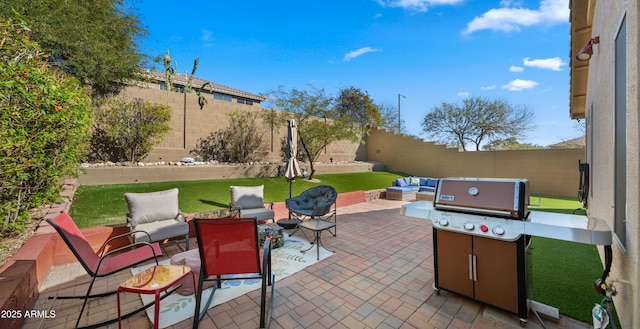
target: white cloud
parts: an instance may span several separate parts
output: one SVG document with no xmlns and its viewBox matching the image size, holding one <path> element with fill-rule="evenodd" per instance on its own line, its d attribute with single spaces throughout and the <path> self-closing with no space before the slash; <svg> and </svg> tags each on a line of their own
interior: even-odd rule
<svg viewBox="0 0 640 329">
<path fill-rule="evenodd" d="M 556 71 L 562 71 L 562 67 L 567 64 L 560 58 L 556 57 L 544 59 L 536 59 L 530 60 L 528 57 L 523 59 L 523 65 L 526 66 L 539 68 L 544 69 L 548 69 Z"/>
<path fill-rule="evenodd" d="M 208 41 L 212 39 L 213 32 L 209 30 L 203 29 L 201 31 L 201 40 L 206 41 Z"/>
<path fill-rule="evenodd" d="M 483 90 L 495 90 L 497 86 L 496 85 L 492 85 L 490 86 L 481 86 L 480 89 Z"/>
<path fill-rule="evenodd" d="M 465 92 L 459 92 L 458 91 L 457 96 L 461 97 L 466 98 L 471 96 L 471 93 L 467 91 L 463 91 Z"/>
<path fill-rule="evenodd" d="M 528 80 L 515 79 L 505 85 L 502 86 L 503 89 L 506 89 L 510 91 L 520 91 L 533 88 L 539 84 L 536 81 Z"/>
<path fill-rule="evenodd" d="M 422 12 L 426 12 L 429 7 L 441 5 L 455 5 L 463 2 L 465 0 L 376 0 L 380 5 L 384 7 L 396 7 L 404 9 Z"/>
<path fill-rule="evenodd" d="M 345 55 L 343 59 L 345 61 L 349 61 L 362 55 L 373 52 L 377 52 L 381 50 L 379 49 L 368 47 L 364 47 L 350 52 Z"/>
<path fill-rule="evenodd" d="M 535 10 L 519 7 L 510 7 L 513 5 L 520 5 L 510 1 L 500 1 L 504 7 L 490 10 L 484 13 L 482 16 L 474 18 L 467 26 L 462 34 L 470 34 L 476 31 L 483 30 L 490 30 L 507 32 L 520 31 L 522 27 L 526 27 L 538 25 L 554 25 L 568 22 L 569 14 L 569 8 L 566 0 L 541 0 L 539 8 Z"/>
<path fill-rule="evenodd" d="M 510 66 L 509 69 L 510 72 L 513 72 L 518 73 L 523 72 L 525 68 L 517 66 Z"/>
</svg>

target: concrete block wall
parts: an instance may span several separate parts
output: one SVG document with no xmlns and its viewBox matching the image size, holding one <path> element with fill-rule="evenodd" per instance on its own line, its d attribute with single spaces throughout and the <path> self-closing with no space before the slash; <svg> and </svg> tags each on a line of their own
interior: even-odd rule
<svg viewBox="0 0 640 329">
<path fill-rule="evenodd" d="M 144 160 L 145 162 L 168 161 L 177 161 L 183 157 L 194 157 L 190 153 L 196 146 L 197 141 L 201 138 L 205 138 L 213 132 L 226 128 L 229 124 L 229 113 L 237 111 L 250 111 L 258 116 L 258 128 L 263 135 L 264 144 L 263 148 L 268 154 L 263 161 L 270 162 L 280 162 L 280 145 L 282 139 L 286 138 L 287 130 L 286 125 L 277 126 L 272 129 L 271 125 L 261 119 L 262 112 L 272 110 L 263 108 L 257 103 L 250 105 L 237 103 L 234 98 L 232 102 L 214 99 L 211 95 L 207 95 L 207 104 L 201 109 L 198 103 L 198 96 L 194 93 L 182 93 L 160 90 L 157 84 L 141 84 L 137 86 L 128 86 L 120 95 L 127 98 L 140 98 L 155 103 L 168 104 L 172 109 L 172 117 L 170 123 L 172 130 L 165 135 L 165 139 L 156 146 Z M 328 162 L 332 157 L 334 162 L 353 161 L 359 156 L 361 161 L 365 158 L 364 149 L 360 143 L 348 141 L 341 141 L 330 144 L 317 160 L 320 162 Z M 186 115 L 186 126 L 184 119 Z"/>
<path fill-rule="evenodd" d="M 444 177 L 484 177 L 507 178 L 528 178 L 530 183 L 531 193 L 561 196 L 576 197 L 579 183 L 578 160 L 585 160 L 585 148 L 571 149 L 546 149 L 534 150 L 463 152 L 456 148 L 452 148 L 408 136 L 380 130 L 374 130 L 368 138 L 367 145 L 368 161 L 384 163 L 387 171 L 401 171 L 415 176 Z"/>
<path fill-rule="evenodd" d="M 400 171 L 419 176 L 444 177 L 494 177 L 529 178 L 533 193 L 576 197 L 578 182 L 578 159 L 584 160 L 585 149 L 556 149 L 504 151 L 461 152 L 456 148 L 452 148 L 408 136 L 386 131 L 374 129 L 366 139 L 366 144 L 349 141 L 340 141 L 330 144 L 320 155 L 318 163 L 341 162 L 363 161 L 383 163 L 387 171 Z M 165 161 L 178 161 L 181 157 L 194 156 L 188 152 L 195 148 L 198 138 L 204 138 L 212 132 L 228 127 L 229 122 L 228 113 L 235 111 L 251 111 L 257 115 L 261 112 L 273 110 L 261 108 L 259 104 L 248 105 L 214 99 L 209 95 L 207 104 L 200 110 L 196 94 L 186 94 L 161 90 L 155 84 L 127 87 L 122 96 L 140 98 L 154 102 L 168 104 L 174 110 L 171 121 L 172 131 L 167 134 L 165 140 L 155 147 L 144 161 L 148 162 Z M 259 124 L 264 137 L 264 149 L 268 154 L 264 162 L 282 163 L 280 156 L 280 141 L 286 137 L 286 126 L 273 127 L 259 118 Z M 183 126 L 186 112 L 186 134 Z"/>
</svg>

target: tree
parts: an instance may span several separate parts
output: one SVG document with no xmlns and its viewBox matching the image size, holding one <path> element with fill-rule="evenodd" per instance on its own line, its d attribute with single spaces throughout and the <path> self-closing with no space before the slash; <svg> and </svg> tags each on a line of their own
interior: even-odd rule
<svg viewBox="0 0 640 329">
<path fill-rule="evenodd" d="M 398 111 L 396 107 L 390 106 L 378 105 L 378 110 L 381 116 L 381 124 L 376 127 L 381 129 L 385 129 L 391 131 L 397 131 L 398 123 Z M 407 134 L 408 132 L 405 121 L 401 119 L 400 122 L 401 126 L 400 133 Z"/>
<path fill-rule="evenodd" d="M 342 140 L 362 141 L 362 133 L 361 126 L 353 124 L 353 117 L 339 112 L 333 107 L 334 101 L 333 97 L 327 95 L 324 89 L 315 89 L 311 92 L 295 89 L 287 91 L 281 87 L 276 91 L 271 93 L 272 98 L 271 102 L 283 111 L 280 120 L 283 126 L 287 119 L 296 119 L 299 142 L 298 147 L 302 147 L 310 166 L 309 180 L 313 178 L 315 171 L 314 164 L 324 148 L 335 141 Z"/>
<path fill-rule="evenodd" d="M 92 135 L 90 159 L 115 162 L 126 161 L 136 162 L 142 159 L 149 153 L 153 146 L 163 139 L 165 133 L 171 130 L 169 123 L 171 116 L 171 108 L 166 105 L 155 104 L 139 99 L 128 99 L 113 97 L 109 97 L 101 100 L 101 106 L 96 110 L 94 130 Z"/>
<path fill-rule="evenodd" d="M 258 128 L 256 116 L 249 112 L 236 112 L 229 112 L 230 122 L 227 128 L 212 132 L 207 138 L 199 139 L 195 149 L 189 152 L 202 156 L 204 161 L 215 160 L 223 162 L 240 163 L 246 163 L 254 161 L 259 161 L 266 156 L 267 152 L 263 150 L 263 134 Z"/>
<path fill-rule="evenodd" d="M 423 130 L 428 136 L 449 144 L 461 147 L 466 151 L 466 143 L 473 143 L 478 152 L 483 141 L 488 140 L 523 137 L 526 132 L 534 128 L 533 121 L 533 113 L 523 106 L 516 107 L 503 100 L 491 100 L 479 97 L 465 99 L 461 104 L 442 103 L 441 107 L 436 107 L 424 117 L 422 124 Z"/>
<path fill-rule="evenodd" d="M 38 42 L 58 69 L 78 78 L 84 85 L 91 86 L 94 95 L 102 96 L 117 93 L 128 80 L 137 79 L 148 58 L 139 52 L 139 40 L 145 37 L 147 32 L 141 25 L 140 19 L 129 8 L 125 8 L 125 0 L 84 1 L 80 0 L 5 0 L 0 5 L 0 17 L 11 17 L 14 10 L 27 19 L 32 29 L 33 40 Z"/>
<path fill-rule="evenodd" d="M 506 139 L 497 139 L 490 142 L 484 145 L 483 146 L 483 150 L 495 151 L 498 150 L 515 150 L 536 149 L 542 149 L 546 147 L 540 145 L 528 143 L 522 143 L 518 142 L 516 138 L 510 137 Z"/>
<path fill-rule="evenodd" d="M 365 128 L 368 126 L 378 126 L 382 124 L 382 117 L 377 104 L 375 104 L 366 91 L 364 92 L 354 86 L 339 90 L 336 100 L 335 108 L 336 114 L 340 119 L 353 124 L 360 125 Z"/>
<path fill-rule="evenodd" d="M 77 80 L 60 72 L 51 70 L 42 50 L 38 44 L 29 39 L 30 30 L 24 21 L 12 19 L 0 20 L 0 95 L 0 216 L 4 217 L 0 224 L 2 236 L 22 229 L 24 222 L 28 221 L 30 209 L 55 200 L 59 197 L 61 179 L 77 176 L 77 164 L 82 161 L 86 153 L 89 142 L 87 132 L 91 124 L 91 101 L 88 90 L 84 89 Z"/>
</svg>

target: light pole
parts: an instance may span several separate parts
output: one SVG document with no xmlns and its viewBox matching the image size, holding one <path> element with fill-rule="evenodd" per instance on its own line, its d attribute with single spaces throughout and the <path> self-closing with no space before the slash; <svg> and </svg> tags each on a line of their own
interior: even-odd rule
<svg viewBox="0 0 640 329">
<path fill-rule="evenodd" d="M 399 92 L 398 95 L 398 125 L 397 132 L 400 133 L 401 129 L 400 107 L 400 103 L 401 97 L 404 98 L 406 98 L 406 96 L 402 95 Z"/>
</svg>

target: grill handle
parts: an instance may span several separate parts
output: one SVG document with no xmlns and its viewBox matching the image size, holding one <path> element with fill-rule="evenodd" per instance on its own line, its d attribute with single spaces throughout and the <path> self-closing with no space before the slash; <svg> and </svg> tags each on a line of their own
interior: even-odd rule
<svg viewBox="0 0 640 329">
<path fill-rule="evenodd" d="M 473 277 L 473 281 L 478 281 L 477 272 L 477 257 L 476 255 L 472 255 L 472 259 Z"/>
<path fill-rule="evenodd" d="M 477 281 L 477 270 L 476 272 L 477 264 L 477 259 L 476 255 L 472 254 L 469 254 L 469 280 L 472 281 Z"/>
</svg>

